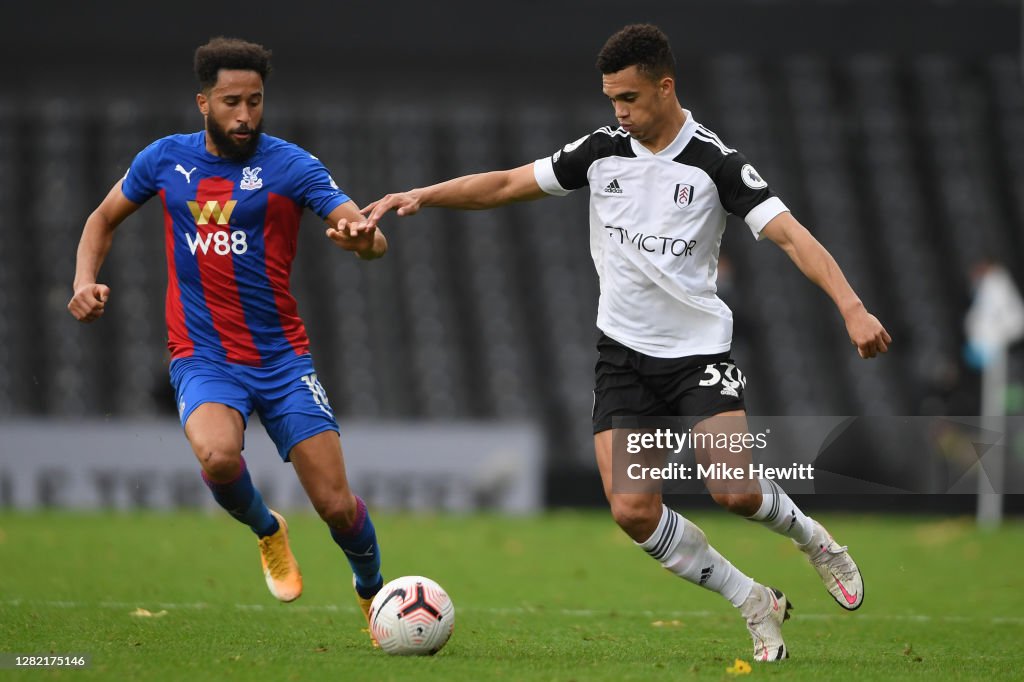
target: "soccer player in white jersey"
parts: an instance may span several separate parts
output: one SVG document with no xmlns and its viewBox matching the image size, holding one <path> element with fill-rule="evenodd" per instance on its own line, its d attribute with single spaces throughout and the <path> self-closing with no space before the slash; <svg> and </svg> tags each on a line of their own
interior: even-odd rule
<svg viewBox="0 0 1024 682">
<path fill-rule="evenodd" d="M 699 431 L 713 421 L 738 424 L 731 432 L 746 431 L 742 380 L 730 357 L 732 314 L 716 294 L 718 254 L 728 212 L 743 218 L 756 239 L 768 238 L 782 248 L 805 276 L 829 294 L 844 318 L 851 342 L 864 359 L 885 351 L 892 339 L 851 288 L 834 259 L 795 218 L 749 162 L 681 107 L 675 92 L 674 60 L 666 35 L 653 25 L 630 25 L 610 37 L 596 61 L 603 76 L 603 91 L 612 103 L 619 128 L 604 127 L 569 144 L 549 157 L 515 169 L 469 175 L 424 188 L 388 195 L 364 208 L 364 229 L 371 229 L 388 210 L 411 216 L 423 207 L 484 209 L 589 187 L 591 251 L 600 280 L 598 359 L 593 416 L 597 462 L 614 519 L 634 541 L 673 574 L 721 594 L 739 609 L 753 638 L 755 661 L 777 661 L 789 656 L 780 630 L 791 606 L 782 591 L 756 583 L 718 553 L 697 526 L 663 504 L 660 492 L 625 493 L 613 490 L 613 418 L 674 415 L 693 418 Z M 849 611 L 859 607 L 865 594 L 862 576 L 846 549 L 835 542 L 821 524 L 806 516 L 774 482 L 754 480 L 733 488 L 709 489 L 717 503 L 793 540 L 809 559 L 834 599 Z M 698 450 L 696 457 L 713 462 L 721 453 Z M 732 377 L 727 391 L 721 384 L 723 376 Z"/>
</svg>

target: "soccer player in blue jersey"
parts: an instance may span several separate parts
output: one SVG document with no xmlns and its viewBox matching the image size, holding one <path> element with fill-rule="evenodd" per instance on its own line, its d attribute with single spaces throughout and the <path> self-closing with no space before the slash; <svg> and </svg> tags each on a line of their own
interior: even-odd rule
<svg viewBox="0 0 1024 682">
<path fill-rule="evenodd" d="M 257 411 L 283 460 L 291 462 L 306 493 L 351 565 L 357 597 L 365 616 L 373 597 L 382 585 L 379 545 L 365 503 L 349 489 L 336 419 L 310 358 L 308 337 L 288 285 L 301 214 L 306 206 L 327 222 L 326 237 L 363 260 L 383 257 L 388 243 L 380 230 L 353 230 L 349 225 L 361 220 L 358 206 L 340 189 L 319 159 L 291 143 L 263 133 L 264 82 L 270 72 L 270 53 L 263 46 L 235 39 L 215 38 L 195 51 L 194 66 L 201 90 L 195 98 L 206 130 L 161 138 L 139 153 L 124 176 L 86 220 L 78 250 L 70 312 L 78 321 L 91 322 L 103 315 L 111 290 L 97 279 L 117 226 L 149 199 L 158 195 L 163 207 L 168 279 L 166 310 L 171 378 L 181 422 L 215 501 L 256 534 L 267 585 L 274 597 L 287 603 L 301 596 L 303 578 L 290 547 L 285 519 L 267 506 L 250 478 L 242 452 L 247 418 Z"/>
</svg>

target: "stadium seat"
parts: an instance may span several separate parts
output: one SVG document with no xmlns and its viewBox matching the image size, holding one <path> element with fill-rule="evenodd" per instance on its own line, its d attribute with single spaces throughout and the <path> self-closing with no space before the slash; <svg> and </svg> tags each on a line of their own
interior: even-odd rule
<svg viewBox="0 0 1024 682">
<path fill-rule="evenodd" d="M 762 415 L 909 414 L 944 409 L 938 396 L 961 378 L 962 316 L 970 297 L 969 269 L 986 255 L 998 254 L 1018 277 L 1024 267 L 1024 94 L 1017 59 L 855 55 L 837 59 L 809 55 L 769 61 L 741 55 L 712 55 L 688 75 L 682 102 L 729 145 L 742 149 L 797 215 L 834 254 L 856 289 L 897 338 L 891 354 L 883 362 L 863 363 L 851 350 L 835 308 L 777 250 L 752 240 L 740 218 L 731 218 L 723 242 L 720 293 L 734 311 L 737 334 L 733 353 L 750 381 L 748 408 Z M 364 263 L 327 248 L 319 219 L 307 214 L 291 281 L 310 332 L 321 378 L 341 415 L 378 418 L 529 419 L 544 424 L 552 465 L 591 466 L 590 414 L 597 291 L 587 234 L 585 192 L 487 212 L 426 211 L 412 220 L 385 219 L 392 252 L 380 262 Z M 0 187 L 0 237 L 0 416 L 44 414 L 62 416 L 170 414 L 162 304 L 166 283 L 160 207 L 153 201 L 120 230 L 103 275 L 115 291 L 107 320 L 83 329 L 64 314 L 82 221 L 146 143 L 160 135 L 199 128 L 193 104 L 170 109 L 136 98 L 86 102 L 55 97 L 20 105 L 0 100 L 0 174 L 17 179 Z M 268 132 L 295 140 L 321 157 L 344 190 L 361 205 L 385 193 L 472 172 L 527 163 L 614 119 L 610 108 L 597 97 L 567 104 L 556 99 L 375 102 L 367 106 L 300 98 L 268 115 Z M 32 290 L 15 296 L 21 282 L 34 282 Z"/>
</svg>

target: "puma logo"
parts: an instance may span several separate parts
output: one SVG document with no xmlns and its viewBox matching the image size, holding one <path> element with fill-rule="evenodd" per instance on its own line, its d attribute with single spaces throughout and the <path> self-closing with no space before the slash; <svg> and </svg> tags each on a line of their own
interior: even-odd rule
<svg viewBox="0 0 1024 682">
<path fill-rule="evenodd" d="M 189 185 L 191 181 L 190 178 L 191 173 L 196 170 L 196 166 L 187 172 L 185 170 L 181 164 L 177 164 L 174 169 L 176 171 L 181 173 L 186 179 Z"/>
<path fill-rule="evenodd" d="M 343 548 L 344 553 L 349 556 L 356 558 L 372 558 L 375 554 L 375 548 L 371 545 L 366 551 L 360 552 L 355 551 Z"/>
</svg>

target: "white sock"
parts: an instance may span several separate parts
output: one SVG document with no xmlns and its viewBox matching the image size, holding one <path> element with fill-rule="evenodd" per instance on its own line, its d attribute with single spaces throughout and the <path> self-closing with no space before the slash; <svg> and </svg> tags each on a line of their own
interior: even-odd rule
<svg viewBox="0 0 1024 682">
<path fill-rule="evenodd" d="M 747 621 L 751 621 L 757 616 L 766 612 L 771 600 L 771 596 L 768 588 L 755 583 L 747 599 L 740 608 L 741 613 Z"/>
<path fill-rule="evenodd" d="M 744 574 L 718 553 L 707 541 L 705 534 L 696 526 L 677 513 L 663 505 L 663 513 L 656 530 L 645 542 L 637 544 L 672 573 L 688 581 L 718 593 L 731 602 L 733 606 L 740 607 L 751 593 L 753 580 Z"/>
<path fill-rule="evenodd" d="M 748 518 L 765 526 L 771 530 L 792 539 L 799 545 L 805 545 L 811 540 L 814 528 L 814 522 L 802 512 L 780 486 L 768 479 L 763 478 L 759 480 L 762 493 L 762 504 L 756 513 Z"/>
</svg>

